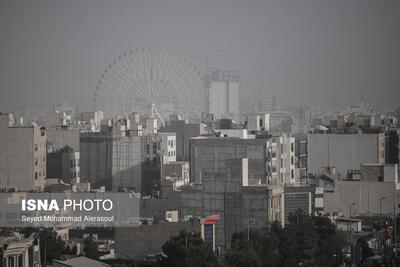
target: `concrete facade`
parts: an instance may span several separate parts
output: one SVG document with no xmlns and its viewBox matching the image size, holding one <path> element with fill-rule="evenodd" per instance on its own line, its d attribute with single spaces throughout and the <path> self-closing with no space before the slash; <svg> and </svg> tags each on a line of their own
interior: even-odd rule
<svg viewBox="0 0 400 267">
<path fill-rule="evenodd" d="M 5 238 L 5 240 L 0 236 L 0 253 L 2 266 L 13 267 L 26 267 L 35 266 L 33 267 L 41 266 L 40 247 L 40 241 L 38 233 L 32 233 L 30 237 L 21 239 L 14 237 Z"/>
<path fill-rule="evenodd" d="M 177 180 L 184 181 L 185 184 L 190 182 L 189 181 L 190 170 L 189 163 L 187 162 L 170 162 L 170 163 L 162 165 L 162 177 L 165 178 L 176 178 Z"/>
<path fill-rule="evenodd" d="M 82 112 L 81 111 L 79 120 L 81 121 L 81 124 L 86 125 L 93 125 L 94 127 L 93 131 L 100 131 L 101 127 L 101 122 L 104 118 L 104 113 L 101 111 L 96 111 L 94 112 Z"/>
<path fill-rule="evenodd" d="M 335 181 L 335 188 L 334 192 L 326 192 L 324 195 L 324 211 L 328 213 L 333 212 L 341 211 L 345 217 L 349 216 L 349 205 L 352 203 L 356 203 L 352 208 L 352 215 L 354 216 L 362 214 L 365 215 L 379 215 L 380 211 L 380 197 L 386 197 L 382 202 L 382 214 L 393 214 L 394 206 L 394 200 L 395 184 L 392 182 L 372 182 L 350 181 Z M 396 210 L 398 210 L 397 206 L 400 202 L 400 195 L 398 190 L 397 193 Z"/>
<path fill-rule="evenodd" d="M 299 178 L 298 172 L 296 169 L 296 153 L 295 138 L 289 134 L 281 133 L 280 135 L 276 135 L 271 138 L 268 142 L 269 166 L 269 172 L 268 183 L 280 183 L 287 186 L 295 186 L 299 184 Z"/>
<path fill-rule="evenodd" d="M 75 152 L 79 152 L 80 150 L 80 131 L 76 130 L 54 129 L 46 129 L 47 145 L 47 151 L 49 152 L 53 152 L 57 151 L 66 146 L 72 147 Z"/>
<path fill-rule="evenodd" d="M 134 259 L 143 258 L 148 255 L 152 255 L 160 253 L 162 250 L 161 248 L 164 243 L 168 241 L 170 237 L 179 235 L 180 231 L 184 230 L 189 233 L 195 232 L 199 234 L 201 230 L 199 222 L 167 222 L 163 223 L 159 223 L 150 225 L 142 225 L 138 227 L 131 227 L 115 228 L 115 252 L 116 258 L 123 259 Z"/>
<path fill-rule="evenodd" d="M 398 165 L 396 164 L 361 164 L 360 169 L 360 180 L 363 181 L 388 182 L 394 182 L 398 183 Z"/>
<path fill-rule="evenodd" d="M 240 84 L 239 75 L 234 71 L 228 71 L 212 70 L 210 77 L 211 78 L 208 90 L 209 94 L 208 104 L 209 102 L 208 112 L 215 115 L 217 119 L 221 119 L 227 116 L 237 116 L 240 114 L 239 105 L 239 98 Z"/>
<path fill-rule="evenodd" d="M 75 152 L 70 148 L 69 150 L 64 148 L 59 151 L 50 153 L 47 154 L 47 178 L 58 178 L 62 179 L 66 183 L 71 183 L 75 184 L 80 182 L 80 152 Z"/>
<path fill-rule="evenodd" d="M 175 191 L 169 192 L 167 198 L 163 199 L 141 199 L 141 212 L 140 214 L 142 218 L 151 218 L 154 223 L 165 221 L 167 212 L 172 211 L 177 211 L 179 220 L 188 220 L 191 218 L 205 218 L 210 216 L 219 215 L 220 219 L 215 224 L 215 248 L 222 253 L 229 249 L 232 233 L 239 231 L 245 231 L 247 227 L 259 229 L 267 226 L 269 222 L 276 220 L 283 222 L 283 187 L 279 185 L 247 186 L 248 171 L 245 159 L 232 159 L 227 162 L 226 169 L 219 169 L 219 172 L 210 171 L 203 174 L 203 183 L 200 185 L 184 185 L 179 192 Z"/>
<path fill-rule="evenodd" d="M 0 114 L 0 189 L 5 190 L 12 190 L 25 191 L 32 190 L 41 191 L 44 189 L 46 174 L 46 133 L 36 126 L 28 127 L 22 127 L 16 126 L 13 115 L 4 114 Z"/>
<path fill-rule="evenodd" d="M 268 114 L 260 114 L 256 115 L 248 115 L 247 118 L 247 129 L 250 130 L 261 131 L 259 130 L 268 131 L 270 130 L 270 115 Z"/>
<path fill-rule="evenodd" d="M 227 138 L 206 138 L 200 137 L 191 139 L 191 155 L 190 159 L 191 173 L 190 177 L 192 183 L 202 184 L 202 176 L 204 172 L 219 172 L 219 170 L 227 168 L 227 162 L 232 159 L 240 159 L 247 158 L 249 171 L 248 175 L 249 179 L 249 185 L 261 183 L 266 183 L 267 164 L 266 160 L 267 156 L 267 139 L 249 139 Z"/>
<path fill-rule="evenodd" d="M 160 147 L 162 158 L 162 162 L 164 163 L 175 162 L 176 160 L 176 134 L 174 133 L 169 133 L 163 132 L 165 133 L 158 133 L 158 134 L 161 138 Z"/>
<path fill-rule="evenodd" d="M 310 133 L 308 136 L 308 168 L 309 172 L 316 173 L 320 171 L 322 167 L 336 167 L 337 172 L 343 177 L 345 178 L 349 170 L 359 170 L 361 164 L 368 163 L 385 163 L 385 139 L 384 134 L 339 134 L 317 133 Z"/>
<path fill-rule="evenodd" d="M 164 132 L 172 132 L 176 133 L 176 161 L 189 161 L 190 154 L 189 153 L 190 143 L 190 138 L 199 136 L 205 132 L 205 124 L 187 123 L 183 120 L 170 120 L 165 126 L 161 127 L 158 131 L 159 133 Z"/>
<path fill-rule="evenodd" d="M 240 179 L 241 173 L 233 167 L 231 173 L 217 173 L 205 175 L 203 184 L 182 189 L 183 214 L 186 216 L 192 216 L 205 217 L 215 215 L 220 215 L 220 219 L 215 223 L 215 245 L 217 250 L 223 253 L 229 249 L 231 240 L 233 233 L 246 230 L 247 228 L 258 229 L 265 227 L 274 220 L 283 221 L 283 188 L 278 185 L 275 189 L 271 186 L 243 186 L 237 181 Z"/>
<path fill-rule="evenodd" d="M 310 215 L 316 215 L 320 212 L 323 212 L 324 208 L 324 192 L 323 188 L 321 188 L 310 186 L 312 187 L 285 187 L 284 192 L 284 211 L 285 223 L 286 223 L 290 214 L 294 214 L 297 210 L 301 210 Z"/>
<path fill-rule="evenodd" d="M 236 137 L 242 139 L 249 139 L 249 137 L 247 129 L 216 129 L 215 132 L 220 134 L 222 138 L 223 137 Z"/>
<path fill-rule="evenodd" d="M 105 186 L 109 190 L 118 191 L 124 188 L 135 191 L 151 195 L 155 182 L 159 182 L 161 178 L 160 136 L 156 135 L 136 136 L 130 136 L 129 123 L 119 122 L 115 122 L 114 125 L 103 127 L 102 131 L 98 133 L 82 133 L 80 138 L 81 156 L 81 181 L 93 183 L 94 187 Z"/>
</svg>

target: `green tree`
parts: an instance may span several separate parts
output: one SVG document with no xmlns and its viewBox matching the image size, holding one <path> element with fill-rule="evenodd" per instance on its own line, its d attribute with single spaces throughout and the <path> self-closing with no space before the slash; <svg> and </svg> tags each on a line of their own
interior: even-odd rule
<svg viewBox="0 0 400 267">
<path fill-rule="evenodd" d="M 63 253 L 65 249 L 65 242 L 58 236 L 56 232 L 51 229 L 46 228 L 40 232 L 39 238 L 40 240 L 40 249 L 42 258 L 42 262 L 45 262 L 51 264 L 52 260 L 55 259 L 59 259 L 61 254 L 63 254 Z"/>
<path fill-rule="evenodd" d="M 261 257 L 263 261 L 264 266 L 272 267 L 276 267 L 281 265 L 282 257 L 280 249 L 281 245 L 282 229 L 280 222 L 274 221 L 268 228 L 264 230 L 263 250 L 261 253 Z"/>
<path fill-rule="evenodd" d="M 345 244 L 343 242 L 336 233 L 336 226 L 332 223 L 328 217 L 324 216 L 314 216 L 313 219 L 315 229 L 317 236 L 316 250 L 314 256 L 317 266 L 336 266 L 337 262 L 337 256 L 340 252 L 341 247 Z"/>
<path fill-rule="evenodd" d="M 162 246 L 162 250 L 167 255 L 161 260 L 160 266 L 167 266 L 182 267 L 187 266 L 198 267 L 202 266 L 207 267 L 220 266 L 219 262 L 217 257 L 211 248 L 209 244 L 203 242 L 199 233 L 189 233 L 185 231 L 181 231 L 179 235 L 171 238 Z"/>
<path fill-rule="evenodd" d="M 251 230 L 249 236 L 249 241 L 248 238 L 247 231 L 245 231 L 233 234 L 231 242 L 231 247 L 225 256 L 226 263 L 230 266 L 264 266 L 273 267 L 281 265 L 281 258 L 279 246 L 282 233 L 282 228 L 279 222 L 273 222 L 268 228 L 256 231 L 257 230 Z"/>
<path fill-rule="evenodd" d="M 84 244 L 84 252 L 86 257 L 93 259 L 98 260 L 100 255 L 99 253 L 98 246 L 94 239 L 91 237 L 89 237 L 85 239 Z"/>
<path fill-rule="evenodd" d="M 311 216 L 299 210 L 289 216 L 287 223 L 283 229 L 279 222 L 273 222 L 268 228 L 256 231 L 251 231 L 249 240 L 247 240 L 247 231 L 236 233 L 232 236 L 231 248 L 226 255 L 226 261 L 229 266 L 265 266 L 269 267 L 294 266 L 337 266 L 339 259 L 341 249 L 344 245 L 345 241 L 328 218 L 323 216 Z"/>
<path fill-rule="evenodd" d="M 365 262 L 367 258 L 374 255 L 374 253 L 373 249 L 371 249 L 365 239 L 361 237 L 357 241 L 358 246 L 361 248 L 362 254 L 362 262 Z"/>
<path fill-rule="evenodd" d="M 262 266 L 262 260 L 260 257 L 260 252 L 262 249 L 262 238 L 260 234 L 255 231 L 251 231 L 250 237 L 248 241 L 248 239 L 246 231 L 242 232 L 233 234 L 231 242 L 231 248 L 225 256 L 226 261 L 229 266 L 235 267 L 239 267 L 256 266 L 254 267 Z"/>
<path fill-rule="evenodd" d="M 313 265 L 315 252 L 316 248 L 317 237 L 313 222 L 312 217 L 306 214 L 303 211 L 299 210 L 294 213 L 295 214 L 290 214 L 288 218 L 288 222 L 283 229 L 281 238 L 281 242 L 280 250 L 282 257 L 282 266 L 296 266 L 300 264 L 303 266 L 309 266 Z"/>
</svg>

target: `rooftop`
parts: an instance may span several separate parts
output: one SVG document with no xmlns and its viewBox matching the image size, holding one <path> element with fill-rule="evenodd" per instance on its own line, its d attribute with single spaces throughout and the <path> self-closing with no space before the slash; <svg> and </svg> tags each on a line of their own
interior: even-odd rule
<svg viewBox="0 0 400 267">
<path fill-rule="evenodd" d="M 99 261 L 98 261 L 82 256 L 80 257 L 78 257 L 63 261 L 55 260 L 52 261 L 55 262 L 59 265 L 73 267 L 105 267 L 112 266 Z"/>
</svg>

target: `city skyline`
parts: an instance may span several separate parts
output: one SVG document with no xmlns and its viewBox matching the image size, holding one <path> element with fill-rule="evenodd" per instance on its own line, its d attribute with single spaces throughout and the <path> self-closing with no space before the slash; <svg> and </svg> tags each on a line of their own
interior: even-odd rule
<svg viewBox="0 0 400 267">
<path fill-rule="evenodd" d="M 357 103 L 362 96 L 384 106 L 396 106 L 400 82 L 396 67 L 400 54 L 397 50 L 400 40 L 395 34 L 400 24 L 400 18 L 396 15 L 400 2 L 388 0 L 385 5 L 370 1 L 335 1 L 330 2 L 302 1 L 302 3 L 277 1 L 259 2 L 246 5 L 236 1 L 198 2 L 161 1 L 135 2 L 120 1 L 113 3 L 87 1 L 79 3 L 39 1 L 32 3 L 27 2 L 1 1 L 0 6 L 0 28 L 3 33 L 3 41 L 0 45 L 3 62 L 0 73 L 2 84 L 0 105 L 3 113 L 21 106 L 48 107 L 47 103 L 58 103 L 65 99 L 84 110 L 90 110 L 93 105 L 95 86 L 105 66 L 123 52 L 133 48 L 152 45 L 168 48 L 184 54 L 194 54 L 199 68 L 204 68 L 206 57 L 210 67 L 238 71 L 241 78 L 240 103 L 241 109 L 248 112 L 250 107 L 259 96 L 276 97 L 278 101 L 290 106 L 336 105 Z"/>
</svg>

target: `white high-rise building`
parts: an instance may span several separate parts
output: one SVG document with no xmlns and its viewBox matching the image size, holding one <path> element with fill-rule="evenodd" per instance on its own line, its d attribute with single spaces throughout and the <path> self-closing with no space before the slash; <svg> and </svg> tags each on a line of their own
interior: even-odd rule
<svg viewBox="0 0 400 267">
<path fill-rule="evenodd" d="M 240 114 L 239 107 L 239 93 L 240 83 L 239 76 L 236 71 L 227 71 L 213 70 L 211 73 L 209 88 L 209 113 L 216 115 L 216 118 L 219 119 L 228 117 L 230 118 L 234 118 Z"/>
</svg>

